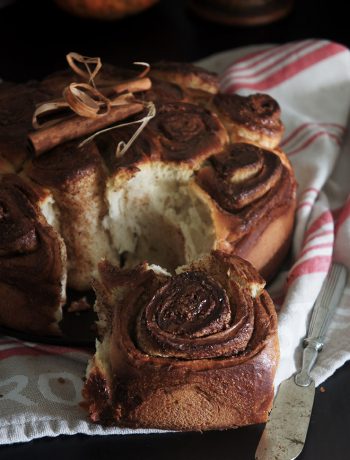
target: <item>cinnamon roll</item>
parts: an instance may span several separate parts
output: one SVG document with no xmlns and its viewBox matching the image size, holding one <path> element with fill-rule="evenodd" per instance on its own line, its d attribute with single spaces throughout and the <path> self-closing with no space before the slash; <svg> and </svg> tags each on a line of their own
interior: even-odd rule
<svg viewBox="0 0 350 460">
<path fill-rule="evenodd" d="M 264 288 L 264 282 L 251 265 L 239 258 L 216 251 L 196 262 L 179 268 L 176 275 L 171 276 L 158 267 L 141 264 L 132 270 L 120 270 L 103 261 L 99 268 L 99 278 L 95 283 L 102 339 L 89 366 L 83 393 L 88 405 L 91 421 L 131 427 L 146 427 L 181 430 L 204 430 L 236 427 L 266 421 L 273 400 L 273 381 L 279 355 L 276 327 L 276 314 L 271 300 Z"/>
<path fill-rule="evenodd" d="M 26 174 L 34 183 L 50 190 L 59 214 L 59 229 L 67 247 L 68 264 L 68 286 L 78 290 L 89 290 L 91 279 L 101 258 L 106 257 L 115 260 L 110 244 L 108 235 L 102 224 L 102 218 L 107 213 L 104 200 L 105 176 L 101 158 L 94 143 L 90 143 L 80 149 L 75 143 L 71 142 L 57 147 L 46 154 L 34 159 L 26 168 Z"/>
<path fill-rule="evenodd" d="M 59 334 L 58 323 L 62 315 L 62 306 L 65 302 L 66 274 L 66 256 L 65 245 L 59 234 L 49 225 L 36 204 L 38 198 L 35 192 L 29 185 L 16 175 L 8 174 L 3 177 L 0 184 L 0 324 L 14 329 L 43 334 Z"/>
<path fill-rule="evenodd" d="M 296 183 L 289 167 L 284 164 L 286 159 L 281 160 L 280 156 L 274 152 L 257 147 L 252 144 L 238 143 L 229 146 L 225 152 L 210 158 L 210 164 L 198 171 L 195 182 L 191 185 L 207 204 L 210 209 L 216 237 L 214 247 L 240 256 L 252 263 L 265 279 L 270 279 L 285 256 L 288 249 L 294 221 L 296 197 Z"/>
<path fill-rule="evenodd" d="M 212 108 L 217 113 L 224 124 L 230 136 L 231 142 L 251 142 L 265 148 L 272 149 L 278 146 L 282 138 L 284 132 L 284 128 L 280 118 L 280 108 L 276 100 L 266 94 L 255 94 L 248 96 L 242 96 L 235 94 L 217 94 L 212 101 Z"/>
<path fill-rule="evenodd" d="M 219 153 L 228 140 L 226 132 L 215 114 L 192 104 L 180 103 L 170 103 L 162 105 L 158 108 L 157 115 L 150 123 L 151 134 L 159 145 L 161 158 L 164 161 L 191 162 L 194 168 L 200 162 L 206 159 L 211 154 Z"/>
</svg>

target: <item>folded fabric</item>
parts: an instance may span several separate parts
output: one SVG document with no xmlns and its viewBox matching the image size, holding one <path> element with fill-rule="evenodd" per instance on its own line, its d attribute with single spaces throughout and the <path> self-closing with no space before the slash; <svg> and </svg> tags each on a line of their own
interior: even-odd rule
<svg viewBox="0 0 350 460">
<path fill-rule="evenodd" d="M 345 140 L 349 134 L 346 129 L 350 103 L 350 52 L 342 46 L 325 40 L 307 40 L 278 46 L 266 45 L 235 50 L 212 56 L 198 63 L 211 70 L 221 73 L 221 91 L 244 94 L 267 92 L 277 99 L 282 108 L 282 116 L 286 129 L 282 145 L 294 166 L 298 183 L 298 204 L 291 260 L 283 268 L 269 290 L 279 310 L 279 329 L 281 352 L 281 360 L 276 379 L 276 385 L 294 372 L 300 363 L 300 351 L 296 351 L 306 333 L 308 320 L 314 302 L 319 292 L 333 257 L 350 268 L 350 253 L 348 249 L 350 241 L 350 182 L 347 177 L 350 166 L 350 143 Z M 0 337 L 0 444 L 28 441 L 38 437 L 80 433 L 91 434 L 124 434 L 148 432 L 152 430 L 135 430 L 103 427 L 89 423 L 84 409 L 79 405 L 86 365 L 91 353 L 83 350 L 30 343 L 7 337 Z M 317 385 L 329 377 L 350 358 L 350 288 L 348 284 L 327 335 L 326 344 L 313 373 Z"/>
</svg>

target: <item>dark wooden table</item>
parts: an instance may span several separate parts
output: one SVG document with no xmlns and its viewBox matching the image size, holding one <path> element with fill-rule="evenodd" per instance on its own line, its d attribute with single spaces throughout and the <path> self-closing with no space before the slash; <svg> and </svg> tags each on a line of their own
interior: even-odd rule
<svg viewBox="0 0 350 460">
<path fill-rule="evenodd" d="M 0 10 L 0 76 L 5 80 L 22 81 L 42 77 L 51 72 L 65 67 L 65 53 L 74 50 L 86 55 L 99 56 L 105 61 L 123 65 L 142 60 L 151 62 L 161 59 L 191 61 L 204 57 L 210 54 L 243 45 L 271 42 L 282 42 L 306 38 L 327 38 L 350 46 L 350 32 L 347 2 L 337 0 L 322 2 L 318 0 L 296 0 L 294 9 L 288 17 L 278 23 L 252 28 L 229 27 L 207 22 L 198 18 L 187 10 L 185 0 L 164 0 L 151 9 L 141 14 L 118 22 L 106 23 L 76 19 L 60 11 L 49 1 L 36 1 L 22 0 Z M 153 435 L 115 436 L 61 436 L 57 438 L 44 438 L 29 443 L 0 447 L 0 460 L 33 459 L 100 459 L 119 458 L 124 460 L 149 459 L 234 460 L 252 460 L 263 426 L 253 426 L 245 428 L 220 432 Z M 346 460 L 350 458 L 350 364 L 348 363 L 316 391 L 316 397 L 306 446 L 299 460 Z"/>
</svg>

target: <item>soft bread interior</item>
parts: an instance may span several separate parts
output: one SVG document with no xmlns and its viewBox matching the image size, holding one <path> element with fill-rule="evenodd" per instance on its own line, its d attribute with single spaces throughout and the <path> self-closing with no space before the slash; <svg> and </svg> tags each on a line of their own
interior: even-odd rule
<svg viewBox="0 0 350 460">
<path fill-rule="evenodd" d="M 94 307 L 98 317 L 97 326 L 98 333 L 100 340 L 96 339 L 96 351 L 94 356 L 89 361 L 86 372 L 86 377 L 89 376 L 93 368 L 98 368 L 100 373 L 110 382 L 112 378 L 110 352 L 111 344 L 110 346 L 114 310 L 115 306 L 121 303 L 126 294 L 130 289 L 130 287 L 121 285 L 111 290 L 106 290 L 100 280 L 96 279 L 94 283 L 94 288 L 96 292 L 96 300 Z M 157 275 L 170 277 L 171 275 L 167 270 L 157 265 L 151 264 L 147 267 Z"/>
<path fill-rule="evenodd" d="M 42 192 L 37 204 L 41 212 L 46 220 L 48 225 L 52 227 L 57 233 L 57 237 L 59 238 L 61 251 L 61 257 L 67 267 L 67 262 L 66 248 L 65 243 L 59 232 L 60 230 L 60 224 L 59 211 L 52 195 L 49 191 L 45 189 Z M 61 287 L 61 296 L 62 300 L 60 305 L 58 309 L 54 312 L 55 319 L 58 324 L 63 318 L 63 312 L 62 308 L 66 301 L 67 275 L 67 269 L 63 271 L 60 285 Z"/>
<path fill-rule="evenodd" d="M 59 232 L 60 228 L 60 220 L 59 211 L 56 204 L 52 194 L 48 192 L 45 197 L 40 200 L 38 204 L 40 208 L 42 213 L 46 219 L 48 224 L 52 226 L 55 230 Z"/>
<path fill-rule="evenodd" d="M 109 230 L 113 244 L 119 254 L 123 254 L 126 264 L 130 266 L 138 262 L 145 260 L 164 267 L 173 272 L 177 266 L 187 263 L 208 252 L 213 248 L 214 240 L 214 227 L 209 211 L 188 185 L 192 172 L 189 168 L 179 168 L 175 166 L 158 162 L 147 162 L 138 166 L 138 171 L 134 172 L 132 178 L 128 177 L 123 180 L 119 177 L 115 176 L 109 180 L 106 193 L 109 212 L 104 221 L 104 226 Z"/>
</svg>

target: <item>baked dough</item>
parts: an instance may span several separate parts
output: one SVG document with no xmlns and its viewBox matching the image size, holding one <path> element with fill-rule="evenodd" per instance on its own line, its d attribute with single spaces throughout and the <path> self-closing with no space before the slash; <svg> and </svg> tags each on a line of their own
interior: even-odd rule
<svg viewBox="0 0 350 460">
<path fill-rule="evenodd" d="M 130 267 L 144 260 L 161 266 L 173 273 L 177 267 L 191 262 L 216 249 L 241 256 L 251 262 L 267 280 L 273 276 L 287 252 L 294 222 L 296 184 L 292 168 L 286 156 L 278 147 L 283 131 L 278 103 L 267 95 L 240 96 L 219 94 L 217 76 L 189 64 L 161 63 L 152 67 L 152 89 L 138 95 L 139 99 L 155 101 L 157 113 L 126 153 L 121 156 L 116 153 L 117 146 L 128 141 L 135 130 L 134 126 L 114 129 L 79 148 L 81 139 L 61 145 L 33 159 L 26 148 L 26 134 L 30 129 L 32 115 L 36 104 L 59 96 L 72 77 L 66 72 L 57 73 L 38 83 L 0 86 L 0 130 L 2 190 L 8 173 L 15 171 L 32 191 L 31 204 L 36 210 L 32 219 L 50 228 L 59 245 L 65 247 L 67 258 L 59 261 L 59 279 L 67 279 L 67 287 L 84 292 L 91 288 L 91 279 L 97 276 L 97 264 L 103 257 L 115 264 Z M 4 274 L 0 280 L 0 323 L 8 327 L 33 331 L 33 325 L 16 318 L 16 297 L 8 297 L 9 283 Z M 52 324 L 62 316 L 62 297 L 57 297 L 46 318 L 47 328 L 42 324 L 35 329 L 39 333 L 53 333 Z M 105 75 L 109 78 L 124 77 L 131 73 L 104 65 Z M 18 259 L 23 256 L 3 248 L 8 258 L 0 257 L 0 273 L 12 257 Z M 29 306 L 25 316 L 29 318 L 34 307 L 41 312 L 43 308 Z M 0 233 L 7 231 L 3 218 L 0 222 Z M 11 289 L 21 289 L 19 280 Z M 9 321 L 8 309 L 13 312 Z M 15 225 L 21 227 L 21 218 Z M 60 289 L 66 284 L 59 281 Z"/>
<path fill-rule="evenodd" d="M 143 263 L 130 270 L 117 268 L 106 262 L 100 263 L 98 279 L 93 283 L 97 294 L 96 307 L 100 316 L 99 328 L 102 339 L 97 344 L 96 353 L 89 365 L 83 393 L 92 421 L 111 425 L 182 430 L 198 430 L 221 429 L 266 422 L 273 398 L 273 382 L 279 355 L 276 314 L 273 303 L 265 290 L 263 281 L 251 264 L 238 257 L 215 251 L 195 262 L 178 268 L 173 276 L 159 267 Z"/>
</svg>

